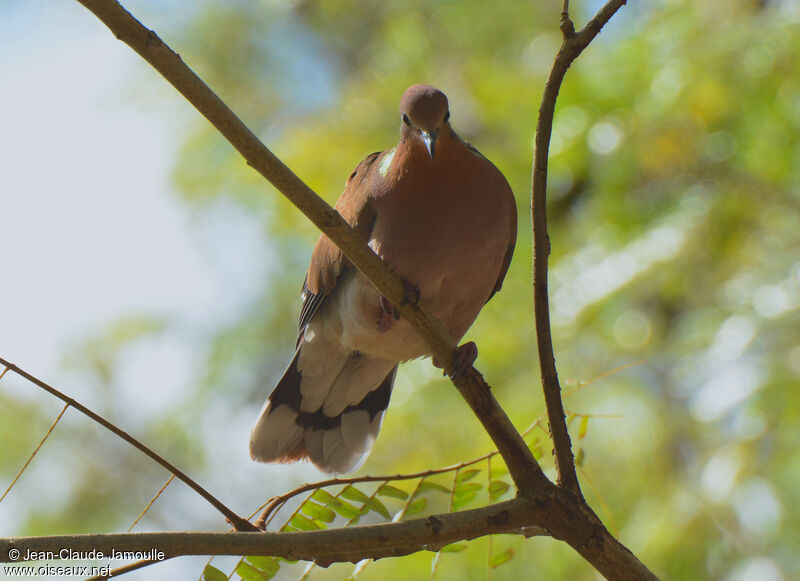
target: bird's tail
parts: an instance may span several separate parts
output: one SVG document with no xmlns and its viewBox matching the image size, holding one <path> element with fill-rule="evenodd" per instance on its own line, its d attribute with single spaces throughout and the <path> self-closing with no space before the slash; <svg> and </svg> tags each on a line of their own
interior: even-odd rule
<svg viewBox="0 0 800 581">
<path fill-rule="evenodd" d="M 385 411 L 388 406 L 397 368 L 397 362 L 367 357 L 357 352 L 344 353 L 340 352 L 322 366 L 303 360 L 302 344 L 266 402 L 251 436 L 250 453 L 253 459 L 265 462 L 292 462 L 307 458 L 323 471 L 338 473 L 354 472 L 367 457 L 378 434 Z"/>
</svg>

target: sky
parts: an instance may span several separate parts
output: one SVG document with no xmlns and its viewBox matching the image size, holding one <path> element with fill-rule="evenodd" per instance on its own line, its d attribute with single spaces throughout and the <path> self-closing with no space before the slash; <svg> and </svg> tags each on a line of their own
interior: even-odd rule
<svg viewBox="0 0 800 581">
<path fill-rule="evenodd" d="M 91 380 L 69 363 L 76 345 L 98 335 L 121 316 L 136 315 L 162 318 L 170 323 L 167 333 L 126 350 L 115 388 L 112 410 L 123 410 L 124 427 L 135 432 L 161 407 L 175 407 L 195 379 L 204 348 L 193 337 L 209 335 L 208 331 L 236 319 L 263 284 L 271 257 L 258 219 L 221 197 L 210 212 L 193 212 L 181 202 L 169 175 L 186 127 L 197 121 L 196 113 L 128 47 L 115 40 L 107 28 L 77 2 L 52 1 L 3 1 L 0 23 L 0 187 L 0 356 L 95 408 L 101 404 Z M 52 477 L 68 479 L 70 466 L 41 460 L 21 490 L 16 490 L 3 502 L 3 534 L 15 534 L 8 526 L 24 513 L 26 505 Z M 210 456 L 263 474 L 247 456 L 248 421 L 216 438 Z M 0 383 L 4 394 L 60 407 L 31 384 L 8 375 Z M 160 573 L 199 571 L 203 565 L 182 560 L 163 565 Z M 203 480 L 212 489 L 219 483 Z M 253 422 L 259 410 L 250 410 Z"/>
<path fill-rule="evenodd" d="M 188 213 L 173 190 L 169 174 L 180 140 L 180 131 L 189 122 L 189 107 L 175 99 L 165 102 L 158 96 L 172 89 L 154 75 L 127 46 L 115 41 L 106 28 L 78 3 L 47 1 L 33 3 L 13 2 L 0 21 L 0 69 L 3 89 L 0 93 L 0 217 L 0 246 L 3 250 L 0 355 L 35 374 L 50 376 L 61 366 L 66 347 L 99 331 L 121 314 L 141 314 L 167 317 L 190 326 L 213 324 L 233 316 L 253 294 L 266 252 L 256 222 L 222 200 L 213 220 Z"/>
</svg>

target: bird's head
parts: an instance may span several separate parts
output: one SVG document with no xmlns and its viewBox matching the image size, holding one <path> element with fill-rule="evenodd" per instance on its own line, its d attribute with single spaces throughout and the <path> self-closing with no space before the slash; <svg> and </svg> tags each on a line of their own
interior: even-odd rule
<svg viewBox="0 0 800 581">
<path fill-rule="evenodd" d="M 417 84 L 408 88 L 404 93 L 400 102 L 400 109 L 403 125 L 401 130 L 404 136 L 421 140 L 424 144 L 431 158 L 434 158 L 436 151 L 436 140 L 442 127 L 448 124 L 450 114 L 447 98 L 443 92 L 429 85 Z"/>
</svg>

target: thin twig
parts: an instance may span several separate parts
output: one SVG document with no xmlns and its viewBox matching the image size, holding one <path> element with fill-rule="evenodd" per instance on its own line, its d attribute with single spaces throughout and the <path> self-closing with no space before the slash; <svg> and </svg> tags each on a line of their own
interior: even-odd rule
<svg viewBox="0 0 800 581">
<path fill-rule="evenodd" d="M 644 363 L 647 360 L 641 360 L 622 365 L 612 369 L 605 371 L 591 379 L 584 381 L 578 381 L 574 387 L 564 392 L 563 393 L 564 397 L 568 396 L 579 390 L 580 390 L 596 382 L 619 372 Z"/>
<path fill-rule="evenodd" d="M 69 407 L 69 404 L 67 403 L 49 428 L 40 442 L 3 494 L 0 498 L 1 503 L 25 471 L 33 459 L 44 444 L 64 414 Z M 11 368 L 7 366 L 0 376 L 0 379 Z"/>
<path fill-rule="evenodd" d="M 327 487 L 339 485 L 376 482 L 386 482 L 417 479 L 448 472 L 478 463 L 497 453 L 493 451 L 475 459 L 439 469 L 433 469 L 414 473 L 373 476 L 367 475 L 358 477 L 342 478 L 334 478 L 314 483 L 307 483 L 281 495 L 274 497 L 269 501 L 258 520 L 254 524 L 260 529 L 264 529 L 265 521 L 276 508 L 283 505 L 290 499 L 303 493 Z"/>
<path fill-rule="evenodd" d="M 129 528 L 127 532 L 131 532 L 141 519 L 149 510 L 171 482 L 175 479 L 175 474 L 171 474 L 167 481 L 165 483 L 154 496 L 133 522 Z"/>
<path fill-rule="evenodd" d="M 561 84 L 569 67 L 619 8 L 625 4 L 625 0 L 610 0 L 580 32 L 575 33 L 568 12 L 568 2 L 564 3 L 562 23 L 563 42 L 554 62 L 543 93 L 536 130 L 532 185 L 533 262 L 534 277 L 533 286 L 536 332 L 543 389 L 555 454 L 558 484 L 581 496 L 580 486 L 577 477 L 570 439 L 566 424 L 552 341 L 549 308 L 548 283 L 548 259 L 550 252 L 550 242 L 547 230 L 546 199 L 548 156 L 555 106 Z"/>
<path fill-rule="evenodd" d="M 223 514 L 237 531 L 254 531 L 258 530 L 253 524 L 239 516 L 182 471 L 161 456 L 132 436 L 72 398 L 0 357 L 0 363 L 13 372 L 48 392 L 110 431 L 142 452 L 182 481 Z"/>
<path fill-rule="evenodd" d="M 491 581 L 492 568 L 491 563 L 493 548 L 493 536 L 489 536 L 487 540 L 487 559 L 486 580 Z M 492 480 L 491 471 L 491 459 L 487 459 L 487 480 L 488 504 L 491 505 L 492 501 L 491 484 Z M 567 0 L 565 0 L 566 5 Z"/>
<path fill-rule="evenodd" d="M 583 479 L 588 483 L 590 488 L 596 496 L 602 508 L 606 514 L 606 518 L 608 522 L 608 527 L 613 535 L 618 535 L 618 528 L 615 523 L 613 514 L 601 493 L 595 486 L 584 468 L 579 466 L 578 469 L 580 472 Z"/>
<path fill-rule="evenodd" d="M 358 477 L 336 478 L 305 484 L 281 495 L 272 498 L 261 506 L 258 510 L 264 509 L 260 517 L 254 524 L 261 530 L 266 530 L 265 522 L 271 513 L 295 496 L 314 490 L 337 485 L 376 482 L 388 482 L 402 480 L 410 480 L 418 478 L 426 478 L 432 476 L 460 470 L 464 468 L 481 462 L 499 454 L 497 449 L 470 460 L 439 468 L 405 474 L 372 476 L 368 475 Z M 533 429 L 540 425 L 543 416 L 540 416 L 525 429 L 521 434 L 524 439 Z"/>
</svg>

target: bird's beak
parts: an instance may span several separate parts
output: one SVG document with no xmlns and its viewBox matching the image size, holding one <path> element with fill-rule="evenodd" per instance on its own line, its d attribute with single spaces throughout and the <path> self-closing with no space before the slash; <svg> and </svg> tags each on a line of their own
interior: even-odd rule
<svg viewBox="0 0 800 581">
<path fill-rule="evenodd" d="M 431 159 L 433 159 L 435 155 L 435 146 L 438 133 L 438 128 L 433 131 L 429 132 L 425 131 L 421 131 L 421 135 L 427 149 L 429 153 Z"/>
</svg>

